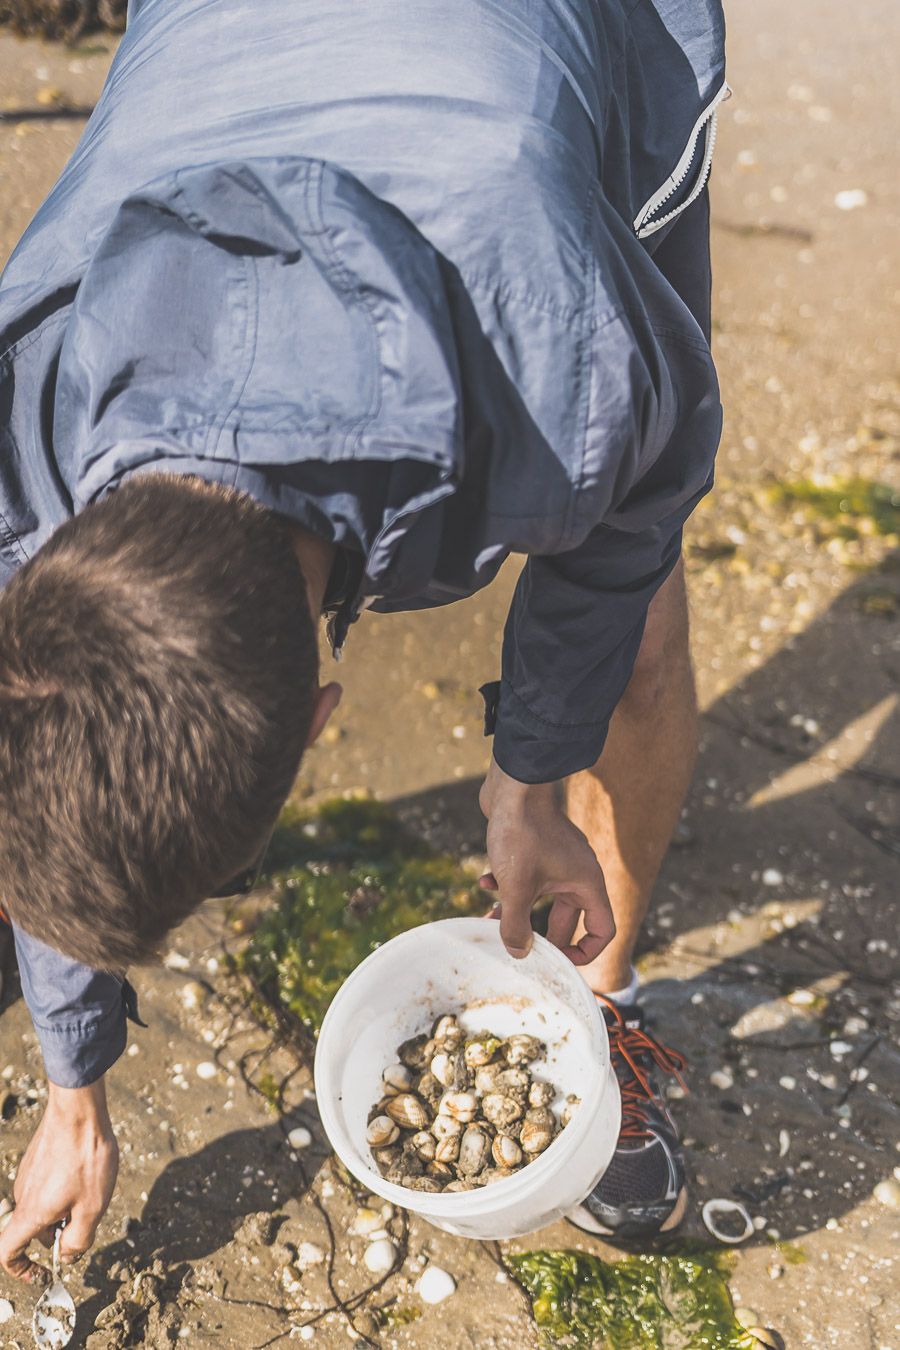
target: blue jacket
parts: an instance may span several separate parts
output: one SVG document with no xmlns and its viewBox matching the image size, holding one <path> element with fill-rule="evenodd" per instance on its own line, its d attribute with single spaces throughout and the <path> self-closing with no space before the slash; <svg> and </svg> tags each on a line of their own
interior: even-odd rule
<svg viewBox="0 0 900 1350">
<path fill-rule="evenodd" d="M 230 483 L 358 554 L 362 581 L 334 619 L 335 646 L 365 605 L 385 612 L 447 603 L 485 586 L 511 551 L 528 555 L 506 627 L 501 681 L 488 691 L 497 762 L 524 782 L 554 780 L 595 762 L 633 665 L 649 601 L 678 558 L 682 523 L 711 483 L 721 412 L 708 342 L 705 184 L 724 84 L 720 0 L 265 0 L 132 0 L 128 29 L 79 146 L 0 278 L 0 585 L 65 519 L 136 473 L 165 469 Z M 51 1079 L 71 1084 L 101 1072 L 121 1049 L 122 981 L 72 966 L 19 934 L 19 948 Z M 55 1055 L 45 1027 L 68 1045 L 88 1039 L 101 1050 Z"/>
</svg>

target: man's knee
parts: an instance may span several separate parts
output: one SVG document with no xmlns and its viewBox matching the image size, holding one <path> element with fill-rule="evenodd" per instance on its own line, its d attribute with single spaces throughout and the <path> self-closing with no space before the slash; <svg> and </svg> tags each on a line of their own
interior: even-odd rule
<svg viewBox="0 0 900 1350">
<path fill-rule="evenodd" d="M 689 624 L 683 565 L 680 561 L 650 605 L 643 637 L 629 683 L 619 705 L 630 716 L 644 716 L 652 713 L 676 685 L 680 691 L 686 682 L 692 682 L 689 643 Z"/>
</svg>

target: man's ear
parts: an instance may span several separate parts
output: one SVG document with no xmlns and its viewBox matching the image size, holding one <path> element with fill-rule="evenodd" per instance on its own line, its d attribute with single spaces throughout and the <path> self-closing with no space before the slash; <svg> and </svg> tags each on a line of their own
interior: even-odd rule
<svg viewBox="0 0 900 1350">
<path fill-rule="evenodd" d="M 331 682 L 326 685 L 317 689 L 313 714 L 306 744 L 307 749 L 311 747 L 319 737 L 324 729 L 329 719 L 340 703 L 343 692 L 342 686 L 335 682 Z"/>
</svg>

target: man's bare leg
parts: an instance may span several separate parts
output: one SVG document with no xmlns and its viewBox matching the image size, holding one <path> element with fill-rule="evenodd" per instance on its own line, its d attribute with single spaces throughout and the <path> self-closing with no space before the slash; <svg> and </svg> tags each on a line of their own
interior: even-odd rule
<svg viewBox="0 0 900 1350">
<path fill-rule="evenodd" d="M 595 992 L 616 991 L 629 985 L 634 948 L 660 867 L 674 832 L 693 771 L 697 749 L 697 703 L 689 652 L 688 615 L 683 566 L 681 561 L 652 601 L 638 659 L 629 685 L 614 714 L 602 756 L 593 768 L 572 776 L 566 784 L 568 814 L 589 840 L 603 868 L 617 927 L 616 938 L 594 962 L 580 969 Z"/>
</svg>

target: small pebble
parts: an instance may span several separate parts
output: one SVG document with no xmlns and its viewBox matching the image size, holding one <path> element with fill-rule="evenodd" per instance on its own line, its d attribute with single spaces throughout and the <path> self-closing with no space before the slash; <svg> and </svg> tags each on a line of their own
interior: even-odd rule
<svg viewBox="0 0 900 1350">
<path fill-rule="evenodd" d="M 217 1073 L 217 1067 L 214 1062 L 206 1061 L 196 1064 L 196 1073 L 201 1079 L 208 1080 L 214 1078 Z"/>
<path fill-rule="evenodd" d="M 777 868 L 768 868 L 763 871 L 761 879 L 764 885 L 771 887 L 776 887 L 782 885 L 784 880 L 783 874 Z"/>
<path fill-rule="evenodd" d="M 768 1273 L 771 1279 L 780 1279 L 784 1274 L 784 1266 L 776 1262 L 771 1262 L 768 1267 Z"/>
<path fill-rule="evenodd" d="M 456 1283 L 450 1274 L 438 1266 L 430 1265 L 423 1273 L 416 1286 L 416 1290 L 423 1302 L 430 1304 L 437 1304 L 452 1296 L 456 1289 Z"/>
<path fill-rule="evenodd" d="M 305 1325 L 298 1328 L 298 1339 L 307 1342 L 312 1341 L 315 1333 L 312 1326 Z"/>
<path fill-rule="evenodd" d="M 734 1314 L 735 1319 L 742 1328 L 750 1328 L 759 1325 L 761 1320 L 758 1313 L 751 1308 L 743 1306 L 735 1308 Z"/>
<path fill-rule="evenodd" d="M 383 1227 L 384 1220 L 381 1213 L 372 1208 L 365 1207 L 358 1210 L 350 1228 L 351 1233 L 358 1235 L 368 1235 Z"/>
<path fill-rule="evenodd" d="M 785 1075 L 779 1078 L 779 1084 L 784 1090 L 791 1091 L 796 1088 L 796 1080 L 793 1076 Z"/>
<path fill-rule="evenodd" d="M 322 1264 L 325 1260 L 325 1253 L 323 1249 L 315 1244 L 305 1241 L 298 1244 L 295 1264 L 299 1269 L 304 1270 Z"/>
<path fill-rule="evenodd" d="M 0 1324 L 4 1324 L 12 1319 L 14 1315 L 14 1305 L 8 1299 L 0 1298 Z"/>
<path fill-rule="evenodd" d="M 851 1052 L 853 1047 L 849 1042 L 838 1040 L 834 1040 L 829 1043 L 829 1050 L 832 1056 L 836 1058 L 840 1058 Z"/>
<path fill-rule="evenodd" d="M 370 1244 L 367 1248 L 363 1258 L 366 1266 L 372 1273 L 381 1274 L 386 1273 L 393 1268 L 396 1257 L 396 1249 L 390 1239 L 382 1238 Z"/>
<path fill-rule="evenodd" d="M 793 1006 L 807 1006 L 812 1004 L 815 1000 L 815 995 L 813 991 L 805 988 L 801 988 L 793 991 L 787 996 L 787 1002 Z"/>
<path fill-rule="evenodd" d="M 710 1081 L 712 1085 L 722 1090 L 730 1089 L 734 1084 L 733 1074 L 727 1069 L 720 1069 L 713 1072 L 710 1076 Z"/>
<path fill-rule="evenodd" d="M 900 1183 L 893 1177 L 877 1183 L 872 1192 L 874 1198 L 882 1204 L 892 1209 L 900 1209 Z"/>
<path fill-rule="evenodd" d="M 309 1146 L 312 1142 L 312 1134 L 306 1127 L 298 1126 L 290 1130 L 287 1136 L 287 1141 L 291 1148 L 296 1149 L 303 1149 Z"/>
</svg>

